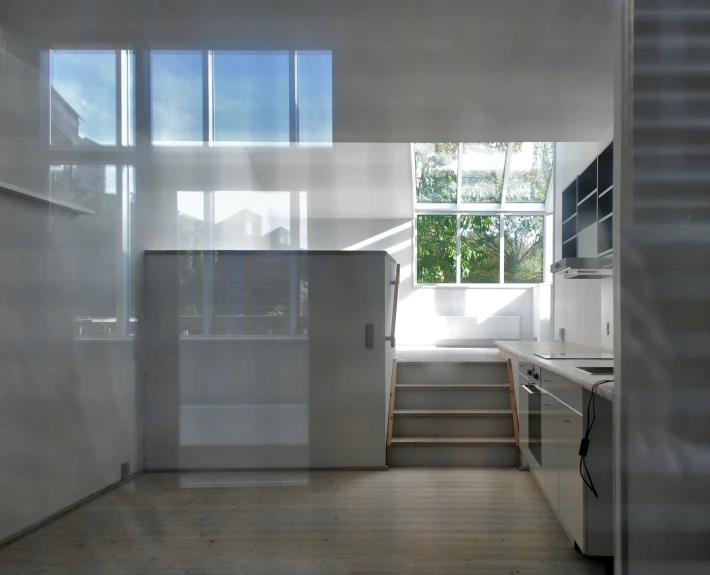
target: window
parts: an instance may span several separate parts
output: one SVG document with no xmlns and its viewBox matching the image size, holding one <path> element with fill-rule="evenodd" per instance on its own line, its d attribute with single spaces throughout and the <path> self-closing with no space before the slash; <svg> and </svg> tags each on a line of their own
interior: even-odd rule
<svg viewBox="0 0 710 575">
<path fill-rule="evenodd" d="M 151 78 L 152 136 L 153 144 L 178 146 L 193 145 L 201 145 L 204 139 L 203 92 L 203 54 L 198 51 L 152 51 L 150 60 Z"/>
<path fill-rule="evenodd" d="M 92 148 L 103 146 L 131 146 L 135 144 L 135 123 L 133 53 L 125 50 L 51 50 L 50 54 L 51 102 L 51 125 L 50 138 L 52 146 Z"/>
<path fill-rule="evenodd" d="M 482 143 L 434 143 L 413 145 L 416 207 L 416 282 L 423 284 L 528 284 L 543 282 L 544 274 L 546 214 L 550 213 L 552 204 L 548 197 L 554 164 L 554 146 L 547 142 L 486 142 Z"/>
<path fill-rule="evenodd" d="M 289 52 L 214 52 L 213 59 L 214 95 L 214 142 L 219 143 L 269 143 L 290 142 Z"/>
<path fill-rule="evenodd" d="M 96 213 L 90 217 L 74 218 L 68 223 L 64 220 L 58 220 L 55 230 L 58 239 L 81 237 L 81 244 L 66 252 L 73 257 L 67 263 L 69 276 L 75 280 L 73 292 L 75 335 L 95 337 L 128 335 L 129 284 L 128 279 L 128 261 L 130 246 L 128 223 L 128 214 L 131 210 L 130 204 L 134 202 L 132 167 L 95 164 L 76 165 L 52 165 L 50 169 L 51 196 L 91 209 Z"/>
<path fill-rule="evenodd" d="M 332 143 L 333 137 L 332 96 L 332 52 L 297 52 L 298 88 L 297 96 L 298 114 L 299 142 L 311 144 L 325 144 Z"/>
<path fill-rule="evenodd" d="M 152 105 L 152 143 L 161 146 L 186 146 L 285 145 L 291 142 L 320 145 L 332 143 L 332 56 L 330 52 L 268 51 L 176 51 L 153 50 L 150 56 Z"/>
<path fill-rule="evenodd" d="M 301 258 L 293 251 L 273 254 L 272 250 L 287 250 L 292 247 L 291 227 L 298 221 L 301 208 L 301 192 L 209 191 L 177 191 L 176 229 L 178 249 L 183 250 L 180 259 L 179 329 L 182 336 L 267 337 L 307 335 L 307 271 Z M 298 243 L 301 236 L 300 232 L 292 239 Z M 225 250 L 240 250 L 236 254 Z"/>
</svg>

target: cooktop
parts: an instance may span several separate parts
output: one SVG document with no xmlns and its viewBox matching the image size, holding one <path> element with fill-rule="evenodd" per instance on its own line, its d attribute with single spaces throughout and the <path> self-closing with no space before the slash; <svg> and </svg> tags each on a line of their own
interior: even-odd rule
<svg viewBox="0 0 710 575">
<path fill-rule="evenodd" d="M 597 352 L 552 352 L 550 353 L 536 353 L 535 355 L 544 359 L 553 360 L 561 359 L 562 360 L 566 359 L 570 360 L 579 359 L 596 359 L 613 360 L 613 353 Z"/>
</svg>

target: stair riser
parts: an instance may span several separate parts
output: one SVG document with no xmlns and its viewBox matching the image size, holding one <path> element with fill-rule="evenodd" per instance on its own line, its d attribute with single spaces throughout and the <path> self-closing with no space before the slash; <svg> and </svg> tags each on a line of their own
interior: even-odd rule
<svg viewBox="0 0 710 575">
<path fill-rule="evenodd" d="M 506 390 L 490 390 L 440 391 L 436 390 L 428 391 L 411 391 L 397 390 L 395 398 L 396 409 L 510 409 L 510 393 Z"/>
<path fill-rule="evenodd" d="M 394 417 L 394 437 L 512 437 L 513 433 L 512 417 L 477 417 L 473 418 L 425 417 Z"/>
<path fill-rule="evenodd" d="M 391 451 L 391 465 L 399 467 L 494 467 L 507 468 L 515 466 L 515 448 L 511 446 L 423 446 L 419 447 L 407 446 L 392 446 Z"/>
<path fill-rule="evenodd" d="M 405 363 L 397 363 L 397 383 L 422 384 L 449 384 L 494 383 L 507 383 L 507 368 L 505 364 L 497 365 L 462 365 L 442 363 L 438 364 L 416 365 L 409 365 Z"/>
</svg>

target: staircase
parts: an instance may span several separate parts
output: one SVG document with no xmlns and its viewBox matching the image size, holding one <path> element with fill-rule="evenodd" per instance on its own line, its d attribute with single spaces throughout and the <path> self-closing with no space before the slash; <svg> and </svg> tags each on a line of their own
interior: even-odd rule
<svg viewBox="0 0 710 575">
<path fill-rule="evenodd" d="M 498 362 L 397 362 L 392 437 L 389 459 L 390 466 L 443 467 L 514 467 L 516 463 L 516 446 L 506 361 Z"/>
</svg>

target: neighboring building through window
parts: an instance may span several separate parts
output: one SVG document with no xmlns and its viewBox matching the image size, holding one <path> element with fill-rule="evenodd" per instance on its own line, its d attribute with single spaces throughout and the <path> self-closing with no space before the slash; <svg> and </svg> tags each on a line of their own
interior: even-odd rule
<svg viewBox="0 0 710 575">
<path fill-rule="evenodd" d="M 517 284 L 540 283 L 544 280 L 545 215 L 551 211 L 552 202 L 548 196 L 551 187 L 554 159 L 554 144 L 549 142 L 487 142 L 483 143 L 454 143 L 414 144 L 416 216 L 417 282 L 423 284 Z"/>
</svg>

